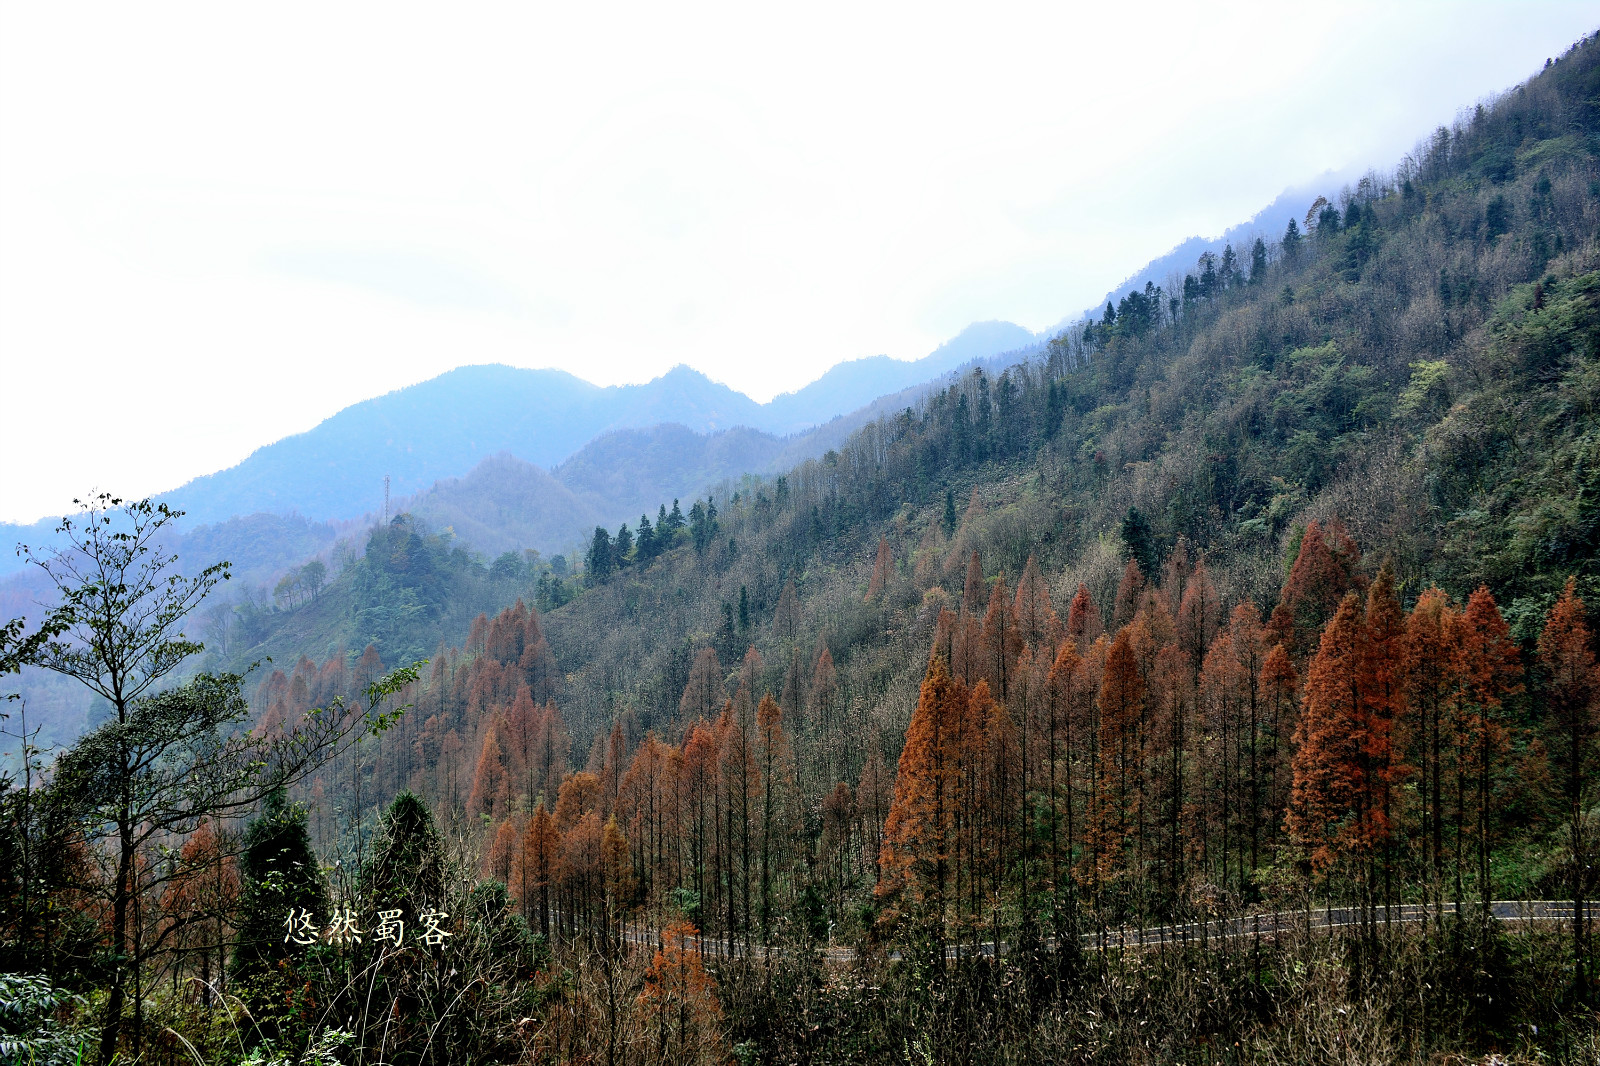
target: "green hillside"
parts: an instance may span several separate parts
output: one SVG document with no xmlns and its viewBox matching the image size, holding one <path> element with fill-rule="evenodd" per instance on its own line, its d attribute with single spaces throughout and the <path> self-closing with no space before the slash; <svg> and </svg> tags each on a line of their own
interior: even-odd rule
<svg viewBox="0 0 1600 1066">
<path fill-rule="evenodd" d="M 364 731 L 255 805 L 236 862 L 191 818 L 112 875 L 88 872 L 89 839 L 115 821 L 116 799 L 65 759 L 60 788 L 9 792 L 3 970 L 37 969 L 67 991 L 127 983 L 138 1008 L 109 1010 L 107 1045 L 240 1061 L 232 999 L 172 991 L 183 977 L 228 973 L 256 1048 L 297 1061 L 512 1062 L 1120 1063 L 1593 1062 L 1600 1053 L 1600 973 L 1591 925 L 1600 832 L 1600 561 L 1600 38 L 1589 37 L 1529 81 L 1436 132 L 1394 169 L 1300 207 L 1276 239 L 1201 257 L 1175 290 L 1133 289 L 1003 373 L 974 370 L 779 475 L 729 478 L 697 500 L 656 500 L 636 526 L 594 528 L 579 556 L 477 555 L 452 523 L 521 475 L 457 486 L 430 520 L 407 513 L 372 531 L 329 583 L 284 605 L 245 604 L 215 665 L 257 661 L 246 738 L 282 762 L 387 668 L 431 660 L 373 698 Z M 130 894 L 150 916 L 121 945 L 86 915 Z M 636 495 L 671 463 L 607 470 L 602 446 L 582 474 Z M 334 934 L 408 922 L 410 948 Z M 114 722 L 89 735 L 88 753 L 128 743 Z M 1538 921 L 1504 921 L 1516 900 L 1540 908 Z"/>
</svg>

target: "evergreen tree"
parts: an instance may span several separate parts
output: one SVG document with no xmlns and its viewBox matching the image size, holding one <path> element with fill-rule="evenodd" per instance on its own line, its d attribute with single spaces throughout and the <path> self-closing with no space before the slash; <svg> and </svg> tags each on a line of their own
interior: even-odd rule
<svg viewBox="0 0 1600 1066">
<path fill-rule="evenodd" d="M 1132 559 L 1137 563 L 1142 574 L 1149 575 L 1158 575 L 1160 558 L 1152 528 L 1148 518 L 1135 507 L 1130 507 L 1121 524 L 1120 535 L 1126 549 Z"/>
<path fill-rule="evenodd" d="M 608 578 L 613 570 L 614 556 L 610 534 L 602 527 L 597 526 L 594 531 L 590 546 L 586 558 L 586 567 L 591 584 L 601 582 Z"/>
<path fill-rule="evenodd" d="M 375 909 L 401 908 L 412 922 L 426 906 L 442 900 L 445 886 L 443 843 L 431 813 L 419 797 L 408 789 L 396 796 L 385 813 L 372 858 L 362 871 L 362 896 Z"/>
<path fill-rule="evenodd" d="M 656 548 L 656 535 L 647 515 L 641 514 L 637 529 L 636 545 L 637 557 L 641 563 L 646 563 L 653 559 L 657 553 Z"/>
<path fill-rule="evenodd" d="M 270 793 L 260 816 L 246 829 L 240 868 L 242 887 L 238 933 L 232 964 L 235 980 L 264 993 L 263 980 L 279 970 L 281 963 L 303 959 L 308 944 L 301 941 L 318 938 L 328 923 L 329 911 L 325 883 L 310 840 L 304 807 L 290 803 L 282 789 Z"/>
</svg>

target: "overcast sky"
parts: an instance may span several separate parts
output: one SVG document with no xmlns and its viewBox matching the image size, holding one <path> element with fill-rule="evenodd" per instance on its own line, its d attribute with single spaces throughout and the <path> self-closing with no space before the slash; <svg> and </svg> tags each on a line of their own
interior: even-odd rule
<svg viewBox="0 0 1600 1066">
<path fill-rule="evenodd" d="M 1382 3 L 830 5 L 543 4 L 398 6 L 0 3 L 0 521 L 36 519 L 94 486 L 133 496 L 169 489 L 361 400 L 471 362 L 563 368 L 598 384 L 646 381 L 681 361 L 759 399 L 806 384 L 834 362 L 875 353 L 915 359 L 973 320 L 1006 318 L 1038 331 L 1055 323 L 1188 235 L 1212 235 L 1249 217 L 1281 191 L 1330 170 L 1391 165 L 1424 133 L 1483 96 L 1517 83 L 1599 22 L 1593 3 Z"/>
</svg>

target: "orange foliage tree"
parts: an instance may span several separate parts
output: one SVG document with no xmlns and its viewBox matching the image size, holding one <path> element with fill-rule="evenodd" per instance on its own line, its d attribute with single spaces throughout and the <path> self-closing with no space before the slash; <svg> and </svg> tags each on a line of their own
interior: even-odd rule
<svg viewBox="0 0 1600 1066">
<path fill-rule="evenodd" d="M 891 900 L 903 895 L 926 910 L 941 957 L 952 848 L 954 844 L 960 785 L 960 745 L 968 701 L 966 686 L 951 677 L 943 658 L 936 656 L 928 668 L 900 757 L 894 797 L 886 820 L 878 889 L 880 897 Z"/>
</svg>

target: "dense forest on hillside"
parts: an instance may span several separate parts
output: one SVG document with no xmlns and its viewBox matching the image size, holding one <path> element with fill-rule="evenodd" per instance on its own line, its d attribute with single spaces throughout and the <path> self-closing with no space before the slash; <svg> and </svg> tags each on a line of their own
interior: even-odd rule
<svg viewBox="0 0 1600 1066">
<path fill-rule="evenodd" d="M 292 601 L 246 634 L 247 612 L 228 617 L 208 675 L 128 700 L 48 769 L 38 752 L 4 792 L 3 953 L 0 1038 L 46 1062 L 83 1047 L 161 1062 L 1310 1062 L 1593 1061 L 1600 1052 L 1591 921 L 1600 833 L 1600 676 L 1593 614 L 1600 588 L 1600 44 L 1588 38 L 1522 86 L 1441 128 L 1390 174 L 1372 174 L 1287 223 L 1280 239 L 1203 257 L 1186 276 L 1130 292 L 1053 340 L 1044 356 L 995 374 L 977 370 L 777 477 L 747 476 L 592 535 L 582 559 L 505 552 L 490 563 L 409 513 L 375 529 L 332 580 L 302 573 Z M 106 685 L 52 632 L 6 629 L 4 668 L 28 662 Z M 1500 900 L 1560 901 L 1577 916 L 1560 922 L 1497 922 Z M 182 613 L 155 616 L 165 674 L 197 649 L 171 632 Z M 221 575 L 201 570 L 148 595 L 199 599 Z M 1157 948 L 1129 947 L 1130 930 L 1179 929 Z M 160 527 L 158 513 L 133 509 L 134 529 Z M 199 706 L 210 731 L 181 731 Z"/>
</svg>

